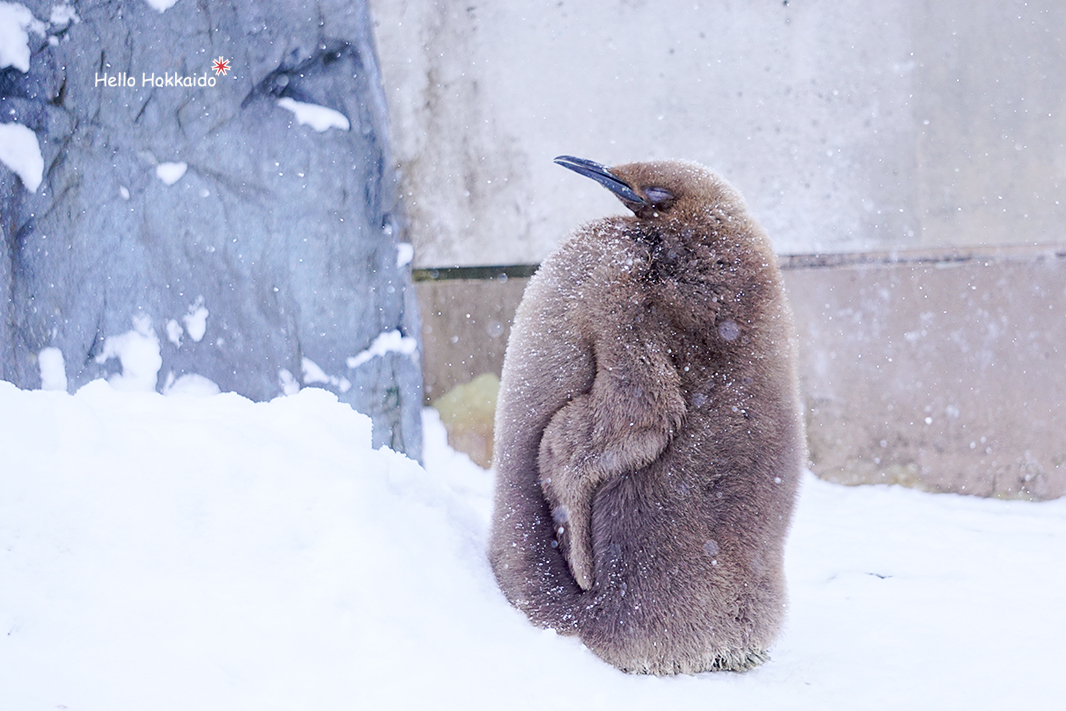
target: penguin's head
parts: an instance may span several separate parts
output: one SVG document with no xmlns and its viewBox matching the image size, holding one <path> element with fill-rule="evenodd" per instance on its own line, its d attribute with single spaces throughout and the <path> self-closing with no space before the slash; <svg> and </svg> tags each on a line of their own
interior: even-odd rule
<svg viewBox="0 0 1066 711">
<path fill-rule="evenodd" d="M 612 192 L 630 210 L 639 218 L 657 218 L 703 202 L 720 186 L 712 172 L 695 163 L 674 160 L 633 163 L 609 168 L 593 161 L 569 156 L 558 156 L 554 162 L 598 182 Z"/>
</svg>

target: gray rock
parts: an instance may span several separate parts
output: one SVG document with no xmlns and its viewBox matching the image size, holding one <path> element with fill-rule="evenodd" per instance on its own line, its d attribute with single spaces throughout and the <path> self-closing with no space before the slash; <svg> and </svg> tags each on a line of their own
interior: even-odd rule
<svg viewBox="0 0 1066 711">
<path fill-rule="evenodd" d="M 203 3 L 181 0 L 161 14 L 146 3 L 78 2 L 78 23 L 48 23 L 53 1 L 24 3 L 45 25 L 44 35 L 30 31 L 30 70 L 0 69 L 0 122 L 16 121 L 36 131 L 45 165 L 42 186 L 30 193 L 13 172 L 0 163 L 0 287 L 7 296 L 0 324 L 0 377 L 28 389 L 42 385 L 37 355 L 47 346 L 62 350 L 69 390 L 124 369 L 112 338 L 133 330 L 149 353 L 155 338 L 161 363 L 150 386 L 162 391 L 185 375 L 196 374 L 252 399 L 267 400 L 298 384 L 325 387 L 374 420 L 374 441 L 420 458 L 421 375 L 415 346 L 418 333 L 409 269 L 396 258 L 401 227 L 391 159 L 388 155 L 384 101 L 366 2 L 330 0 L 310 6 L 294 1 Z M 317 131 L 277 102 L 284 98 L 331 109 L 346 117 L 351 127 Z M 217 77 L 210 64 L 222 56 L 232 69 Z M 214 86 L 167 86 L 176 76 L 192 82 Z M 384 333 L 377 346 L 400 343 L 401 349 L 380 348 L 359 358 Z M 151 366 L 130 355 L 125 370 Z M 106 79 L 131 81 L 132 86 L 106 86 Z"/>
</svg>

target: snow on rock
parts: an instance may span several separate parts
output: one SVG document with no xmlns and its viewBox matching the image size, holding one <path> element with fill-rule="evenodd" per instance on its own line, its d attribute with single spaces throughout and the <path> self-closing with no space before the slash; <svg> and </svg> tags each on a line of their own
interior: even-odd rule
<svg viewBox="0 0 1066 711">
<path fill-rule="evenodd" d="M 145 0 L 146 4 L 160 13 L 163 13 L 177 3 L 179 0 Z"/>
<path fill-rule="evenodd" d="M 68 386 L 63 353 L 58 347 L 47 347 L 38 352 L 38 362 L 42 385 L 41 390 L 53 390 L 66 391 Z"/>
<path fill-rule="evenodd" d="M 166 324 L 166 331 L 168 340 L 176 346 L 180 348 L 184 331 L 184 330 L 178 322 L 174 319 L 169 319 Z"/>
<path fill-rule="evenodd" d="M 264 401 L 281 393 L 280 370 L 295 374 L 285 389 L 298 388 L 303 353 L 352 384 L 340 397 L 375 419 L 375 442 L 401 448 L 420 458 L 422 381 L 417 359 L 389 358 L 389 368 L 346 369 L 344 360 L 386 330 L 417 334 L 410 270 L 397 268 L 399 196 L 389 151 L 385 95 L 373 47 L 373 23 L 366 0 L 318 4 L 308 13 L 289 3 L 228 2 L 223 11 L 206 2 L 90 3 L 72 0 L 0 0 L 0 91 L 8 94 L 0 119 L 34 129 L 39 148 L 26 152 L 27 129 L 4 124 L 0 131 L 19 131 L 18 157 L 4 156 L 22 176 L 0 164 L 0 244 L 18 244 L 16 269 L 0 258 L 0 372 L 24 388 L 40 388 L 37 357 L 44 347 L 60 347 L 66 360 L 69 390 L 117 371 L 118 360 L 96 362 L 105 338 L 130 330 L 129 315 L 138 311 L 153 315 L 162 358 L 157 387 L 171 374 L 200 374 L 226 390 Z M 210 91 L 151 91 L 151 99 L 96 83 L 102 77 L 203 73 L 221 55 L 234 69 Z M 349 116 L 359 130 L 314 132 L 275 103 L 282 88 L 331 125 L 344 127 Z M 187 309 L 199 294 L 205 297 L 204 311 Z M 34 32 L 52 33 L 53 47 Z"/>
<path fill-rule="evenodd" d="M 200 342 L 206 333 L 207 319 L 210 314 L 209 310 L 204 306 L 205 300 L 203 296 L 199 296 L 193 304 L 189 306 L 186 314 L 181 317 L 186 327 L 181 326 L 176 319 L 169 319 L 165 326 L 168 340 L 176 346 L 180 348 L 182 344 L 182 337 L 187 333 L 194 342 Z"/>
<path fill-rule="evenodd" d="M 349 119 L 337 111 L 320 105 L 298 102 L 289 98 L 282 98 L 277 100 L 277 105 L 290 111 L 294 114 L 297 121 L 301 125 L 305 124 L 310 126 L 317 132 L 323 132 L 331 128 L 338 128 L 346 131 L 350 129 Z"/>
<path fill-rule="evenodd" d="M 220 394 L 221 389 L 215 382 L 201 375 L 192 373 L 182 375 L 176 378 L 173 373 L 169 373 L 162 391 L 165 396 L 187 396 L 202 397 Z"/>
<path fill-rule="evenodd" d="M 283 395 L 292 395 L 300 391 L 301 387 L 293 374 L 288 370 L 283 368 L 278 371 L 278 384 Z"/>
<path fill-rule="evenodd" d="M 414 255 L 414 248 L 413 244 L 405 242 L 397 243 L 397 267 L 404 267 L 412 262 Z"/>
<path fill-rule="evenodd" d="M 313 361 L 307 357 L 303 357 L 301 363 L 303 374 L 303 383 L 308 384 L 320 383 L 335 386 L 342 393 L 347 392 L 351 387 L 351 382 L 346 378 L 328 375 Z"/>
<path fill-rule="evenodd" d="M 204 305 L 204 297 L 200 296 L 194 304 L 190 306 L 187 314 L 182 317 L 185 324 L 185 328 L 190 338 L 195 342 L 200 342 L 206 333 L 206 322 L 209 312 Z"/>
<path fill-rule="evenodd" d="M 187 170 L 188 166 L 186 162 L 164 162 L 155 167 L 156 176 L 165 184 L 169 186 L 174 184 L 183 177 Z"/>
<path fill-rule="evenodd" d="M 403 336 L 399 330 L 393 330 L 382 333 L 374 339 L 369 348 L 345 360 L 349 369 L 355 369 L 376 357 L 380 357 L 392 352 L 410 356 L 417 354 L 417 342 L 416 338 Z"/>
<path fill-rule="evenodd" d="M 44 162 L 36 134 L 31 129 L 18 123 L 0 123 L 0 161 L 17 174 L 26 188 L 32 192 L 36 192 L 43 179 Z M 0 37 L 0 52 L 2 52 L 2 39 Z"/>
<path fill-rule="evenodd" d="M 75 8 L 69 5 L 56 5 L 52 7 L 49 20 L 52 25 L 58 27 L 63 27 L 72 23 L 76 24 L 81 22 L 80 18 L 77 14 Z"/>
<path fill-rule="evenodd" d="M 45 25 L 35 18 L 31 11 L 25 6 L 19 3 L 0 2 L 0 69 L 11 66 L 25 73 L 29 71 L 30 50 L 28 31 L 44 36 Z"/>
<path fill-rule="evenodd" d="M 122 371 L 110 376 L 109 381 L 115 388 L 122 390 L 154 391 L 158 380 L 158 372 L 162 365 L 159 341 L 149 316 L 142 314 L 138 314 L 132 318 L 134 329 L 117 336 L 110 336 L 105 339 L 103 350 L 95 359 L 97 363 L 103 363 L 112 358 L 119 358 Z"/>
<path fill-rule="evenodd" d="M 0 381 L 0 617 L 0 681 L 4 707 L 29 711 L 59 708 L 142 709 L 157 711 L 362 708 L 581 709 L 715 708 L 864 709 L 1020 708 L 1051 711 L 1062 705 L 1058 678 L 1066 658 L 1065 566 L 1066 500 L 1038 503 L 928 494 L 897 487 L 842 487 L 805 477 L 786 557 L 791 602 L 785 631 L 765 665 L 745 674 L 713 673 L 665 679 L 624 674 L 601 662 L 576 640 L 535 628 L 506 602 L 495 583 L 484 553 L 492 498 L 492 474 L 449 449 L 438 417 L 424 411 L 426 469 L 387 449 L 371 449 L 371 422 L 325 390 L 312 388 L 259 404 L 230 393 L 195 399 L 119 390 L 95 380 L 73 395 L 19 390 Z"/>
</svg>

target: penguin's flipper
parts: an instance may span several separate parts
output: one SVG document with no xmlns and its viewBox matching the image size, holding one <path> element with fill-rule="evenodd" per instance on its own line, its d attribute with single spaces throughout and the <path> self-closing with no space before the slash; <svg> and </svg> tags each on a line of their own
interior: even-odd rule
<svg viewBox="0 0 1066 711">
<path fill-rule="evenodd" d="M 611 476 L 638 470 L 658 459 L 682 424 L 687 410 L 686 400 L 681 391 L 681 378 L 670 358 L 670 350 L 655 333 L 629 328 L 630 324 L 624 321 L 598 341 L 595 348 L 597 372 L 590 394 L 589 410 L 593 422 L 590 448 L 597 458 L 597 465 Z"/>
<path fill-rule="evenodd" d="M 539 450 L 538 469 L 541 488 L 552 515 L 556 538 L 576 582 L 585 591 L 593 586 L 595 565 L 592 527 L 592 503 L 599 488 L 616 477 L 645 467 L 659 457 L 680 427 L 686 411 L 685 401 L 680 391 L 680 377 L 668 359 L 668 350 L 651 339 L 636 340 L 613 338 L 597 347 L 597 372 L 590 392 L 574 397 L 554 415 L 544 431 Z"/>
</svg>

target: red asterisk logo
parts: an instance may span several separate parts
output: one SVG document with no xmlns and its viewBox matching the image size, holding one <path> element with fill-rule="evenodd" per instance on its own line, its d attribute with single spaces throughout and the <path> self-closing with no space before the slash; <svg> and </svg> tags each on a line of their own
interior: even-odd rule
<svg viewBox="0 0 1066 711">
<path fill-rule="evenodd" d="M 230 62 L 221 56 L 218 59 L 213 61 L 211 68 L 216 72 L 216 76 L 220 74 L 225 75 L 230 68 Z"/>
</svg>

